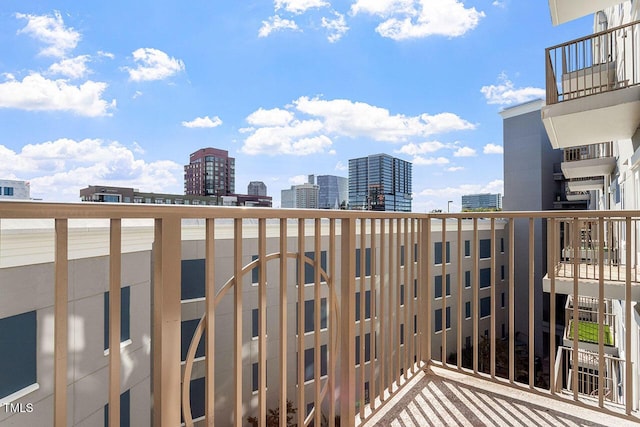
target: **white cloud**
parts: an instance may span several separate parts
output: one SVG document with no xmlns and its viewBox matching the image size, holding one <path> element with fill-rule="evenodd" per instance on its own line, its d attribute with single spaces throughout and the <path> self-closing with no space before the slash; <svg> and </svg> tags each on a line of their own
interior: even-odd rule
<svg viewBox="0 0 640 427">
<path fill-rule="evenodd" d="M 340 171 L 346 171 L 348 170 L 348 166 L 343 163 L 342 161 L 338 161 L 336 164 L 334 169 Z"/>
<path fill-rule="evenodd" d="M 297 110 L 306 114 L 323 119 L 324 127 L 327 132 L 335 133 L 351 137 L 368 137 L 377 141 L 398 142 L 404 141 L 413 136 L 425 136 L 457 130 L 474 129 L 474 125 L 451 113 L 443 113 L 434 115 L 422 114 L 418 116 L 405 116 L 401 114 L 391 115 L 389 110 L 360 102 L 356 102 L 344 99 L 324 100 L 317 98 L 309 98 L 304 96 L 293 102 Z"/>
<path fill-rule="evenodd" d="M 326 17 L 322 17 L 321 25 L 330 32 L 327 38 L 330 43 L 336 42 L 342 38 L 345 33 L 349 30 L 349 28 L 346 23 L 344 16 L 338 12 L 334 12 L 335 19 L 327 19 Z"/>
<path fill-rule="evenodd" d="M 267 110 L 260 108 L 248 116 L 246 120 L 250 125 L 257 126 L 284 126 L 288 124 L 293 120 L 294 116 L 291 112 L 283 109 L 277 108 Z"/>
<path fill-rule="evenodd" d="M 490 143 L 483 147 L 483 153 L 486 154 L 503 154 L 503 147 L 499 145 Z"/>
<path fill-rule="evenodd" d="M 504 189 L 503 191 L 504 184 L 503 180 L 494 180 L 486 184 L 464 184 L 457 187 L 450 187 L 434 189 L 425 189 L 418 193 L 420 196 L 443 197 L 461 196 L 466 194 L 487 193 L 499 193 L 504 194 Z"/>
<path fill-rule="evenodd" d="M 53 64 L 49 68 L 49 74 L 60 75 L 74 79 L 79 79 L 85 77 L 89 71 L 86 63 L 90 61 L 89 55 L 81 55 L 76 57 L 65 59 Z"/>
<path fill-rule="evenodd" d="M 415 165 L 442 165 L 449 164 L 450 162 L 447 158 L 443 157 L 430 157 L 426 158 L 421 156 L 416 156 L 412 159 L 412 163 Z"/>
<path fill-rule="evenodd" d="M 107 87 L 106 83 L 101 82 L 87 81 L 78 86 L 71 85 L 64 80 L 49 80 L 39 74 L 35 73 L 25 77 L 22 81 L 10 79 L 0 84 L 0 108 L 14 108 L 31 111 L 69 111 L 79 115 L 91 117 L 109 115 L 109 110 L 115 107 L 117 101 L 113 100 L 109 103 L 101 97 Z"/>
<path fill-rule="evenodd" d="M 164 52 L 160 50 L 152 48 L 139 48 L 132 53 L 134 61 L 138 66 L 135 68 L 124 67 L 129 73 L 129 79 L 132 81 L 145 81 L 162 80 L 185 70 L 184 61 L 170 57 Z"/>
<path fill-rule="evenodd" d="M 261 127 L 255 130 L 246 138 L 241 151 L 247 154 L 253 155 L 260 154 L 275 155 L 280 154 L 303 155 L 320 153 L 324 152 L 324 149 L 331 146 L 332 142 L 328 137 L 318 138 L 318 133 L 322 128 L 322 123 L 317 120 L 308 120 L 302 121 L 296 120 L 285 126 L 273 126 Z"/>
<path fill-rule="evenodd" d="M 65 27 L 61 14 L 56 10 L 53 15 L 34 15 L 18 13 L 15 15 L 19 19 L 26 19 L 27 23 L 25 27 L 18 31 L 18 34 L 26 34 L 43 43 L 48 46 L 39 51 L 42 56 L 64 57 L 70 51 L 76 47 L 81 37 L 80 33 L 71 28 Z"/>
<path fill-rule="evenodd" d="M 295 175 L 297 176 L 289 177 L 288 182 L 292 185 L 300 185 L 306 183 L 307 183 L 308 177 L 307 175 Z"/>
<path fill-rule="evenodd" d="M 454 172 L 462 170 L 464 170 L 464 167 L 458 166 L 453 166 L 445 169 L 449 172 Z"/>
<path fill-rule="evenodd" d="M 501 73 L 498 77 L 499 85 L 493 85 L 483 86 L 480 91 L 485 97 L 488 104 L 509 105 L 523 103 L 535 99 L 545 97 L 545 90 L 541 88 L 529 87 L 519 88 L 515 88 L 513 84 L 505 73 Z"/>
<path fill-rule="evenodd" d="M 434 134 L 476 128 L 472 124 L 451 113 L 444 113 L 433 115 L 423 114 L 416 116 L 392 115 L 387 109 L 345 99 L 327 100 L 316 98 L 311 99 L 303 96 L 299 98 L 285 108 L 295 108 L 296 112 L 285 109 L 276 108 L 269 110 L 261 108 L 248 116 L 246 120 L 252 126 L 240 129 L 241 133 L 248 134 L 241 151 L 248 154 L 302 154 L 323 153 L 330 149 L 333 136 L 355 138 L 367 138 L 371 140 L 386 142 L 401 142 Z M 418 145 L 411 143 L 400 149 L 400 152 L 411 155 L 434 151 L 445 146 L 437 142 L 428 142 Z M 305 139 L 300 144 L 296 142 Z"/>
<path fill-rule="evenodd" d="M 132 99 L 136 99 L 142 96 L 143 94 L 143 92 L 139 91 L 135 91 L 134 96 L 133 94 Z"/>
<path fill-rule="evenodd" d="M 18 153 L 0 144 L 0 169 L 10 174 L 29 180 L 31 184 L 31 193 L 33 197 L 60 201 L 77 201 L 79 197 L 79 189 L 88 185 L 109 185 L 140 188 L 144 191 L 163 192 L 177 192 L 181 189 L 183 167 L 175 162 L 162 160 L 153 162 L 147 162 L 136 157 L 141 148 L 134 142 L 133 151 L 117 142 L 109 142 L 98 139 L 75 140 L 63 138 L 58 140 L 26 145 Z"/>
<path fill-rule="evenodd" d="M 472 157 L 477 155 L 476 150 L 472 148 L 468 147 L 459 147 L 454 153 L 455 158 L 456 157 Z"/>
<path fill-rule="evenodd" d="M 288 19 L 282 19 L 279 15 L 275 15 L 270 17 L 268 21 L 262 21 L 262 26 L 259 31 L 258 36 L 261 37 L 266 37 L 270 35 L 273 31 L 279 31 L 287 29 L 296 31 L 300 30 L 298 26 L 295 21 Z"/>
<path fill-rule="evenodd" d="M 110 59 L 114 59 L 115 57 L 115 55 L 113 53 L 102 51 L 101 50 L 97 52 L 97 55 L 101 57 L 106 57 Z"/>
<path fill-rule="evenodd" d="M 296 14 L 301 14 L 312 8 L 321 8 L 326 6 L 330 6 L 330 4 L 323 0 L 274 0 L 274 7 L 276 11 L 283 9 L 289 12 Z"/>
<path fill-rule="evenodd" d="M 191 121 L 184 121 L 181 123 L 183 127 L 192 128 L 213 128 L 218 126 L 222 124 L 222 120 L 218 116 L 214 116 L 212 119 L 207 116 L 203 117 L 198 117 Z"/>
<path fill-rule="evenodd" d="M 448 147 L 448 145 L 437 141 L 427 141 L 419 144 L 411 143 L 402 146 L 399 150 L 395 150 L 396 153 L 401 153 L 409 155 L 414 156 L 418 154 L 422 154 L 435 152 Z"/>
<path fill-rule="evenodd" d="M 469 31 L 474 29 L 485 15 L 483 11 L 478 11 L 474 8 L 465 8 L 465 4 L 458 0 L 357 0 L 351 7 L 351 14 L 365 13 L 377 16 L 383 19 L 376 29 L 381 36 L 397 40 L 420 38 L 435 35 L 450 37 L 462 36 Z"/>
<path fill-rule="evenodd" d="M 507 1 L 505 0 L 499 1 L 501 0 L 496 0 L 492 2 L 492 4 L 493 6 L 501 8 L 505 8 L 507 3 Z"/>
</svg>

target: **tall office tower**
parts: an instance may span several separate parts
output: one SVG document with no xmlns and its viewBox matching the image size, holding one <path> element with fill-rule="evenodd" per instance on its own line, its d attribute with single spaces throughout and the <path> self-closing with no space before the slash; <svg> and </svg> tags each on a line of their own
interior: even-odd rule
<svg viewBox="0 0 640 427">
<path fill-rule="evenodd" d="M 316 209 L 318 208 L 318 195 L 319 189 L 318 185 L 307 183 L 299 185 L 295 185 L 288 189 L 281 190 L 281 208 L 287 208 Z"/>
<path fill-rule="evenodd" d="M 251 181 L 248 185 L 247 194 L 249 195 L 262 196 L 266 196 L 267 194 L 267 188 L 263 181 Z"/>
<path fill-rule="evenodd" d="M 189 164 L 184 166 L 184 187 L 186 195 L 215 196 L 224 196 L 235 193 L 235 159 L 228 156 L 228 151 L 212 148 L 204 148 L 195 152 L 190 155 Z"/>
<path fill-rule="evenodd" d="M 348 200 L 348 178 L 331 175 L 319 175 L 316 182 L 319 187 L 318 204 L 318 208 L 323 209 L 339 209 L 347 204 Z"/>
<path fill-rule="evenodd" d="M 462 210 L 487 209 L 494 209 L 498 210 L 502 209 L 502 197 L 500 193 L 497 194 L 483 193 L 481 194 L 475 194 L 463 195 L 461 198 L 462 206 Z"/>
<path fill-rule="evenodd" d="M 377 154 L 349 160 L 349 201 L 350 209 L 410 212 L 412 196 L 412 163 L 384 154 Z"/>
</svg>

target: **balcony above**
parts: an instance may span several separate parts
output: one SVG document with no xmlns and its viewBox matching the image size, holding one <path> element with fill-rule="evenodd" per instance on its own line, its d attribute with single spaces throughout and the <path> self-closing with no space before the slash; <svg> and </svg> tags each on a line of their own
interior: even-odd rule
<svg viewBox="0 0 640 427">
<path fill-rule="evenodd" d="M 601 177 L 611 174 L 616 164 L 616 160 L 612 153 L 612 142 L 596 144 L 564 149 L 564 160 L 561 164 L 561 168 L 564 175 L 567 179 L 571 179 L 591 177 Z"/>
<path fill-rule="evenodd" d="M 566 197 L 567 201 L 575 202 L 578 201 L 588 201 L 590 200 L 590 196 L 588 192 L 573 192 L 569 191 L 566 193 Z"/>
<path fill-rule="evenodd" d="M 621 0 L 592 0 L 588 1 L 580 0 L 549 0 L 549 7 L 553 25 L 556 26 L 593 13 L 611 6 L 613 6 L 622 2 Z"/>
<path fill-rule="evenodd" d="M 611 174 L 616 164 L 616 159 L 613 157 L 604 157 L 606 158 L 589 159 L 562 163 L 562 169 L 564 174 L 567 179 L 583 178 L 588 177 L 602 177 Z"/>
<path fill-rule="evenodd" d="M 614 140 L 630 139 L 640 124 L 640 77 L 633 67 L 640 59 L 637 49 L 633 45 L 632 37 L 626 36 L 640 30 L 640 22 L 635 22 L 546 49 L 546 69 L 547 105 L 542 108 L 541 113 L 544 125 L 553 147 L 558 148 L 574 147 Z"/>
<path fill-rule="evenodd" d="M 572 192 L 585 192 L 589 191 L 598 190 L 602 191 L 604 186 L 604 178 L 596 176 L 593 177 L 579 178 L 567 182 L 567 188 Z"/>
</svg>

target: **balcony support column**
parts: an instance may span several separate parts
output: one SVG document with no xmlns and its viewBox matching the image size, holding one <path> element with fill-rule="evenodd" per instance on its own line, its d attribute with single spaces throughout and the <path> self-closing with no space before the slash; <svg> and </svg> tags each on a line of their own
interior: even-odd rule
<svg viewBox="0 0 640 427">
<path fill-rule="evenodd" d="M 355 359 L 355 268 L 356 233 L 356 219 L 351 218 L 341 219 L 341 262 L 340 271 L 341 275 L 340 292 L 341 299 L 340 318 L 340 404 L 341 424 L 348 427 L 355 425 L 356 410 Z M 361 280 L 364 280 L 365 265 L 361 265 Z"/>
<path fill-rule="evenodd" d="M 180 302 L 181 278 L 181 220 L 176 215 L 155 220 L 153 252 L 153 327 L 152 356 L 153 426 L 158 427 L 172 427 L 180 424 L 181 381 L 180 354 L 180 346 L 175 344 L 180 342 L 181 328 L 181 306 Z"/>
<path fill-rule="evenodd" d="M 67 387 L 68 321 L 68 219 L 55 219 L 55 291 L 54 314 L 54 427 L 67 427 Z"/>
</svg>

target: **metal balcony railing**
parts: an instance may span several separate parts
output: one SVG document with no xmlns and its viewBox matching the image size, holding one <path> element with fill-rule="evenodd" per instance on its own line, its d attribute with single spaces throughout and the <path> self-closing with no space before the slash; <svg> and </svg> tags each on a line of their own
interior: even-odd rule
<svg viewBox="0 0 640 427">
<path fill-rule="evenodd" d="M 546 99 L 548 105 L 595 94 L 624 88 L 640 84 L 640 56 L 638 46 L 638 36 L 640 29 L 640 23 L 636 21 L 628 24 L 613 28 L 551 47 L 546 49 L 546 84 L 547 88 Z"/>
<path fill-rule="evenodd" d="M 638 217 L 637 211 L 605 212 L 586 211 L 504 212 L 432 214 L 182 206 L 151 206 L 112 204 L 69 204 L 29 202 L 0 202 L 0 226 L 4 227 L 14 219 L 49 219 L 54 223 L 53 245 L 54 339 L 52 371 L 39 372 L 53 383 L 53 426 L 64 427 L 69 424 L 69 296 L 70 242 L 77 238 L 69 226 L 78 219 L 108 219 L 106 246 L 109 266 L 109 342 L 119 342 L 122 244 L 130 239 L 126 229 L 128 219 L 147 219 L 152 262 L 151 381 L 150 403 L 153 425 L 174 427 L 181 424 L 247 425 L 250 415 L 263 427 L 272 408 L 286 415 L 289 404 L 298 408 L 291 421 L 299 426 L 320 424 L 354 426 L 368 420 L 407 382 L 431 364 L 560 399 L 567 388 L 576 402 L 584 396 L 577 387 L 568 388 L 561 378 L 570 378 L 571 385 L 580 382 L 578 369 L 555 369 L 560 360 L 579 360 L 577 326 L 570 356 L 557 355 L 555 334 L 549 334 L 549 353 L 536 359 L 536 336 L 540 336 L 541 288 L 535 277 L 535 250 L 545 247 L 540 232 L 545 226 L 550 280 L 550 331 L 556 328 L 556 291 L 562 272 L 573 271 L 573 299 L 578 298 L 584 285 L 579 279 L 583 264 L 598 271 L 598 385 L 607 383 L 603 334 L 605 268 L 621 268 L 626 272 L 618 277 L 625 292 L 623 324 L 624 360 L 631 361 L 632 292 Z M 204 309 L 182 366 L 181 361 L 181 273 L 182 245 L 185 239 L 198 240 L 204 264 L 204 296 L 195 303 Z M 108 412 L 110 426 L 119 426 L 122 363 L 120 346 L 112 346 L 108 359 Z M 636 367 L 630 362 L 620 366 L 618 380 L 627 385 L 619 399 L 627 415 L 636 414 L 638 398 L 632 394 Z M 190 383 L 195 374 L 204 379 L 204 414 L 194 422 Z M 0 260 L 20 243 L 20 234 L 0 227 Z M 596 409 L 608 414 L 606 387 L 599 387 Z M 255 338 L 248 336 L 246 324 L 255 312 Z M 604 256 L 604 247 L 617 249 L 615 258 Z M 517 270 L 525 270 L 525 278 L 516 283 Z M 516 317 L 526 325 L 516 331 Z M 579 318 L 578 305 L 574 306 L 572 318 Z M 196 357 L 201 339 L 204 355 Z M 526 301 L 526 307 L 516 309 L 516 302 Z M 231 417 L 221 417 L 221 404 Z M 221 354 L 215 350 L 227 345 L 229 350 Z M 279 425 L 286 426 L 286 417 L 280 416 Z M 314 310 L 308 321 L 306 311 Z"/>
<path fill-rule="evenodd" d="M 570 148 L 566 148 L 563 150 L 564 154 L 564 162 L 580 161 L 585 160 L 598 159 L 612 157 L 613 155 L 613 146 L 612 142 L 604 142 L 597 144 L 592 144 L 584 146 Z"/>
</svg>

